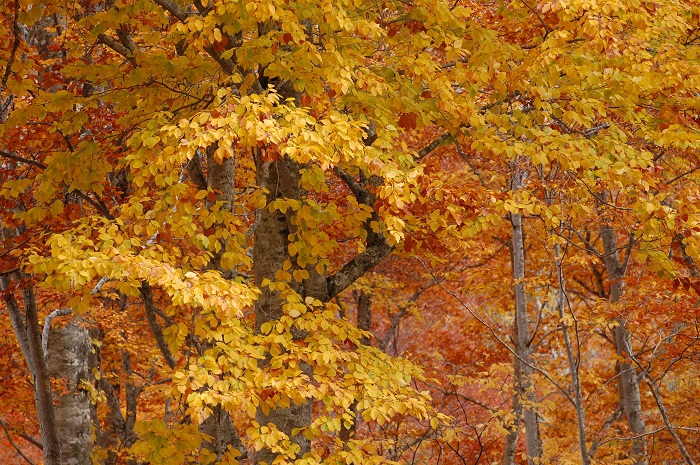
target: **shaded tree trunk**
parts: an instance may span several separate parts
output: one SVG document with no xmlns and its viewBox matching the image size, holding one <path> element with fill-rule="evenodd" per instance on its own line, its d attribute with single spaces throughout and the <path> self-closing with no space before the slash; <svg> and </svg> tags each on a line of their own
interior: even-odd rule
<svg viewBox="0 0 700 465">
<path fill-rule="evenodd" d="M 22 298 L 24 306 L 24 316 L 14 295 L 10 289 L 13 284 L 9 277 L 3 276 L 0 281 L 2 289 L 5 293 L 5 301 L 15 334 L 33 378 L 34 393 L 43 447 L 45 465 L 61 465 L 61 447 L 53 402 L 49 370 L 42 346 L 42 338 L 38 320 L 38 311 L 33 287 L 28 287 L 22 290 Z"/>
<path fill-rule="evenodd" d="M 91 402 L 90 406 L 91 410 L 91 414 L 92 426 L 95 432 L 95 438 L 93 449 L 98 448 L 106 452 L 106 457 L 100 462 L 104 465 L 115 465 L 118 457 L 116 452 L 116 448 L 118 444 L 118 432 L 113 422 L 114 417 L 111 411 L 106 416 L 106 427 L 103 428 L 98 418 L 97 405 Z M 106 391 L 111 387 L 106 379 L 102 377 L 101 371 L 102 357 L 102 343 L 104 340 L 104 331 L 96 325 L 92 325 L 88 330 L 88 334 L 92 342 L 97 340 L 98 344 L 93 344 L 88 359 L 88 367 L 91 383 L 97 388 L 105 392 L 108 408 L 114 400 L 109 398 Z M 95 376 L 94 372 L 99 374 L 99 379 Z M 105 385 L 109 385 L 109 388 L 105 389 Z M 112 390 L 111 395 L 115 395 Z"/>
<path fill-rule="evenodd" d="M 586 440 L 585 417 L 585 407 L 583 403 L 583 399 L 579 374 L 580 354 L 578 359 L 574 356 L 573 349 L 565 316 L 568 300 L 566 295 L 565 284 L 562 262 L 563 258 L 561 252 L 561 248 L 559 244 L 555 244 L 554 249 L 555 261 L 557 272 L 558 290 L 557 307 L 560 320 L 569 369 L 571 374 L 571 384 L 574 395 L 574 401 L 577 419 L 579 446 L 583 465 L 589 465 L 591 460 L 589 456 Z"/>
<path fill-rule="evenodd" d="M 646 428 L 644 423 L 638 377 L 636 369 L 629 359 L 632 350 L 629 333 L 627 329 L 627 320 L 622 315 L 615 319 L 617 325 L 613 330 L 613 338 L 617 355 L 624 359 L 619 365 L 619 377 L 618 388 L 630 432 L 633 436 L 639 436 L 633 442 L 630 455 L 636 465 L 644 465 L 648 463 L 646 458 L 647 452 Z M 608 222 L 604 221 L 601 227 L 601 237 L 603 244 L 605 266 L 611 281 L 609 297 L 611 304 L 619 303 L 623 293 L 623 282 L 626 272 L 626 266 L 621 263 L 618 252 L 618 248 L 614 230 Z"/>
<path fill-rule="evenodd" d="M 511 216 L 512 232 L 512 268 L 514 281 L 515 307 L 514 329 L 516 345 L 516 350 L 521 362 L 515 365 L 514 369 L 519 369 L 520 375 L 521 400 L 525 430 L 525 439 L 528 462 L 531 465 L 538 463 L 542 455 L 542 443 L 539 428 L 539 420 L 537 412 L 537 401 L 535 387 L 532 382 L 533 373 L 533 363 L 527 306 L 527 298 L 524 281 L 525 275 L 525 255 L 522 216 L 516 212 Z M 525 172 L 519 166 L 514 166 L 514 172 L 512 182 L 512 191 L 515 192 L 523 187 Z"/>
<path fill-rule="evenodd" d="M 202 446 L 215 454 L 217 462 L 221 461 L 229 446 L 238 450 L 242 455 L 247 456 L 244 446 L 234 426 L 230 414 L 218 405 L 212 408 L 212 414 L 200 425 L 199 430 L 213 439 L 210 441 L 205 441 Z"/>
<path fill-rule="evenodd" d="M 283 301 L 279 293 L 261 285 L 264 279 L 276 281 L 276 272 L 282 269 L 286 260 L 291 259 L 288 249 L 290 230 L 286 214 L 276 210 L 271 211 L 267 208 L 258 209 L 257 226 L 254 233 L 253 266 L 255 283 L 262 291 L 255 305 L 255 328 L 259 333 L 263 324 L 279 320 L 283 314 Z M 268 204 L 279 198 L 288 198 L 299 199 L 301 193 L 299 187 L 299 169 L 296 163 L 281 157 L 277 162 L 264 162 L 258 154 L 256 161 L 258 187 L 269 190 L 266 195 Z M 292 430 L 308 426 L 312 419 L 312 404 L 310 400 L 299 404 L 292 404 L 285 408 L 279 407 L 271 409 L 266 413 L 259 407 L 255 418 L 260 425 L 267 425 L 271 423 L 279 430 L 289 436 L 292 443 L 299 446 L 298 458 L 310 451 L 311 442 L 301 434 L 293 435 Z M 269 449 L 262 449 L 254 454 L 254 463 L 273 463 L 278 454 Z M 303 289 L 297 282 L 288 283 L 292 289 L 301 294 Z M 309 367 L 300 367 L 310 376 Z M 266 361 L 261 363 L 269 363 L 270 356 Z"/>
<path fill-rule="evenodd" d="M 371 293 L 361 290 L 359 291 L 353 291 L 353 299 L 354 297 L 357 312 L 356 319 L 356 325 L 359 329 L 370 332 L 371 328 Z M 341 429 L 338 435 L 340 439 L 343 443 L 347 443 L 354 435 L 357 427 L 357 401 L 354 401 L 350 407 L 353 417 L 352 425 L 347 426 L 341 422 Z M 359 341 L 364 345 L 370 345 L 370 336 L 365 336 Z"/>
<path fill-rule="evenodd" d="M 514 417 L 512 424 L 509 427 L 509 432 L 505 439 L 503 461 L 503 465 L 515 465 L 515 454 L 517 447 L 517 443 L 520 433 L 520 425 L 522 418 L 522 406 L 520 400 L 522 396 L 520 362 L 518 358 L 514 357 L 514 391 L 512 403 L 512 410 Z"/>
<path fill-rule="evenodd" d="M 218 142 L 208 147 L 204 157 L 198 153 L 190 162 L 188 166 L 188 172 L 192 181 L 202 190 L 210 188 L 216 193 L 215 202 L 223 202 L 222 210 L 232 212 L 235 199 L 235 184 L 236 158 L 232 156 L 224 159 L 220 162 L 216 159 L 215 153 L 219 147 Z M 211 441 L 206 441 L 201 445 L 216 455 L 216 462 L 221 461 L 229 446 L 241 451 L 241 457 L 247 457 L 247 452 L 234 425 L 229 413 L 219 405 L 211 406 L 213 412 L 199 427 L 199 431 L 212 438 Z M 221 258 L 227 247 L 227 240 L 220 239 L 221 248 L 212 258 L 207 268 L 221 272 L 222 276 L 229 279 L 233 277 L 233 271 L 222 267 Z M 162 351 L 168 360 L 169 349 L 164 343 Z M 201 161 L 206 158 L 206 177 Z M 171 369 L 175 366 L 174 360 L 170 354 L 171 363 Z M 214 202 L 207 201 L 207 208 L 211 208 Z M 224 227 L 222 224 L 216 227 Z"/>
</svg>

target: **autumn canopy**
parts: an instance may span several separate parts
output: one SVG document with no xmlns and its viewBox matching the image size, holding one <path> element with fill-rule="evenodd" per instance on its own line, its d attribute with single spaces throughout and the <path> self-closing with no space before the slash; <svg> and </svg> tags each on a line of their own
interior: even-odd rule
<svg viewBox="0 0 700 465">
<path fill-rule="evenodd" d="M 694 464 L 700 460 L 700 6 L 696 0 L 394 0 L 90 0 L 68 1 L 0 0 L 0 463 L 57 465 L 312 464 Z"/>
</svg>

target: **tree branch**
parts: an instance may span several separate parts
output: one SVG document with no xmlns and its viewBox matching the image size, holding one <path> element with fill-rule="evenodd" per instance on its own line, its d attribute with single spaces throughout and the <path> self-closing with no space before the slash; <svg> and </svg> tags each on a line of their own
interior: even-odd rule
<svg viewBox="0 0 700 465">
<path fill-rule="evenodd" d="M 379 263 L 393 251 L 394 247 L 390 246 L 384 236 L 377 235 L 373 241 L 368 245 L 365 251 L 358 255 L 350 261 L 340 270 L 327 278 L 328 290 L 327 302 L 348 287 L 360 277 Z"/>
<path fill-rule="evenodd" d="M 120 42 L 110 37 L 103 33 L 98 35 L 98 43 L 102 43 L 114 51 L 128 60 L 132 65 L 137 66 L 137 64 L 132 52 Z"/>
<path fill-rule="evenodd" d="M 183 23 L 187 18 L 187 12 L 181 8 L 181 7 L 171 0 L 155 0 L 153 1 L 174 16 Z"/>
<path fill-rule="evenodd" d="M 0 156 L 7 158 L 37 167 L 43 169 L 47 167 L 45 164 L 29 159 L 24 158 L 3 150 L 0 150 Z"/>
<path fill-rule="evenodd" d="M 151 288 L 147 281 L 143 281 L 141 287 L 139 288 L 143 302 L 148 323 L 151 328 L 157 344 L 164 357 L 167 364 L 172 369 L 176 366 L 176 362 L 166 342 L 161 329 L 156 319 L 155 305 L 153 301 L 153 296 Z"/>
<path fill-rule="evenodd" d="M 48 343 L 51 323 L 56 317 L 69 315 L 72 313 L 72 309 L 69 308 L 65 309 L 57 309 L 52 312 L 45 318 L 44 323 L 42 334 L 42 347 L 43 353 L 45 358 L 48 358 Z"/>
<path fill-rule="evenodd" d="M 434 150 L 442 143 L 452 137 L 451 133 L 447 132 L 440 136 L 435 139 L 422 149 L 418 153 L 418 155 L 415 160 L 416 162 L 420 162 L 423 158 L 429 154 Z"/>
<path fill-rule="evenodd" d="M 459 143 L 456 138 L 454 140 L 455 146 L 460 157 L 464 159 L 470 167 L 479 180 L 482 186 L 488 189 L 489 188 L 484 179 L 476 167 L 471 160 L 466 154 Z"/>
</svg>

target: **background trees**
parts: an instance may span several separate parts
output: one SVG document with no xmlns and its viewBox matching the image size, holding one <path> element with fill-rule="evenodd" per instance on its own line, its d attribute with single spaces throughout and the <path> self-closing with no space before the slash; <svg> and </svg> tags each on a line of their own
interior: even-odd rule
<svg viewBox="0 0 700 465">
<path fill-rule="evenodd" d="M 17 0 L 4 4 L 1 21 L 10 39 L 1 52 L 2 281 L 7 377 L 0 407 L 11 459 L 64 463 L 383 463 L 389 460 L 418 463 L 661 463 L 699 456 L 696 411 L 697 263 L 697 6 L 692 2 L 382 2 L 271 1 L 183 3 L 168 0 L 42 5 Z"/>
</svg>

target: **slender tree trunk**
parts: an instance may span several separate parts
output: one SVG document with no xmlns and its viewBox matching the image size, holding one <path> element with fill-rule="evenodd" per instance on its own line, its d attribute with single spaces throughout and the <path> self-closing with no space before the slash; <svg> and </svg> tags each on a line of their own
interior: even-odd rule
<svg viewBox="0 0 700 465">
<path fill-rule="evenodd" d="M 613 330 L 614 341 L 617 354 L 625 360 L 619 363 L 619 392 L 631 434 L 639 437 L 633 441 L 630 455 L 636 465 L 644 465 L 648 463 L 646 458 L 647 452 L 646 428 L 644 423 L 638 377 L 636 369 L 629 360 L 632 350 L 626 319 L 620 316 L 615 319 L 617 325 Z M 611 225 L 604 221 L 601 227 L 601 237 L 603 244 L 606 269 L 611 280 L 610 291 L 610 302 L 614 304 L 619 302 L 623 293 L 623 280 L 626 273 L 625 267 L 620 261 L 615 233 Z"/>
<path fill-rule="evenodd" d="M 512 424 L 509 427 L 509 432 L 505 440 L 503 460 L 503 465 L 514 465 L 518 439 L 520 435 L 520 426 L 522 419 L 522 405 L 520 401 L 522 397 L 522 388 L 521 377 L 520 360 L 514 356 L 514 393 L 512 403 L 512 410 L 514 417 Z"/>
<path fill-rule="evenodd" d="M 359 291 L 353 291 L 353 297 L 355 301 L 357 311 L 356 322 L 356 326 L 360 329 L 366 331 L 371 331 L 371 294 L 361 290 Z M 343 443 L 347 443 L 354 435 L 356 430 L 358 418 L 357 417 L 357 401 L 354 401 L 350 407 L 353 417 L 353 422 L 348 428 L 341 421 L 341 429 L 338 435 L 340 439 Z M 369 336 L 365 336 L 359 341 L 364 345 L 370 345 L 370 340 Z"/>
<path fill-rule="evenodd" d="M 569 368 L 571 375 L 571 381 L 574 394 L 574 398 L 577 421 L 579 446 L 583 465 L 589 465 L 591 460 L 588 453 L 585 424 L 585 409 L 583 404 L 580 380 L 579 375 L 579 362 L 574 355 L 571 341 L 566 323 L 565 315 L 567 302 L 560 245 L 556 244 L 554 247 L 558 282 L 558 300 L 557 305 Z"/>
<path fill-rule="evenodd" d="M 122 447 L 128 449 L 136 442 L 137 436 L 134 429 L 137 417 L 138 401 L 138 397 L 143 390 L 142 386 L 137 385 L 133 383 L 134 373 L 131 366 L 130 354 L 126 349 L 122 349 L 121 354 L 122 370 L 127 379 L 125 386 L 125 414 L 123 425 Z M 127 465 L 139 465 L 139 462 L 132 458 L 127 461 Z"/>
<path fill-rule="evenodd" d="M 48 364 L 44 353 L 42 341 L 42 333 L 38 319 L 38 310 L 33 286 L 28 286 L 21 291 L 24 308 L 24 316 L 12 289 L 15 285 L 10 276 L 6 275 L 0 277 L 0 289 L 4 292 L 6 306 L 11 319 L 11 323 L 21 350 L 33 379 L 34 394 L 42 440 L 45 465 L 61 465 L 61 446 L 57 429 Z M 6 239 L 6 234 L 15 235 L 13 230 L 4 228 L 0 222 L 0 243 L 4 243 Z M 13 273 L 18 281 L 21 279 L 19 273 Z"/>
<path fill-rule="evenodd" d="M 88 362 L 91 346 L 87 329 L 74 320 L 64 327 L 52 326 L 49 332 L 48 349 L 48 358 L 49 370 L 52 378 L 60 380 L 60 389 L 54 395 L 55 405 L 56 425 L 61 445 L 61 457 L 63 465 L 91 465 L 90 454 L 92 447 L 91 426 L 91 404 L 90 399 L 86 391 L 79 388 L 82 380 L 88 381 Z"/>
<path fill-rule="evenodd" d="M 532 382 L 533 372 L 533 359 L 531 353 L 531 340 L 527 307 L 527 299 L 524 280 L 525 276 L 525 256 L 522 218 L 521 214 L 511 214 L 512 232 L 512 263 L 515 297 L 515 329 L 516 351 L 522 362 L 513 367 L 520 370 L 522 397 L 523 417 L 526 439 L 526 449 L 529 465 L 536 465 L 542 457 L 542 443 L 539 428 L 539 420 L 537 412 L 537 401 L 535 387 Z M 512 186 L 514 192 L 522 188 L 526 173 L 515 162 Z"/>
</svg>

